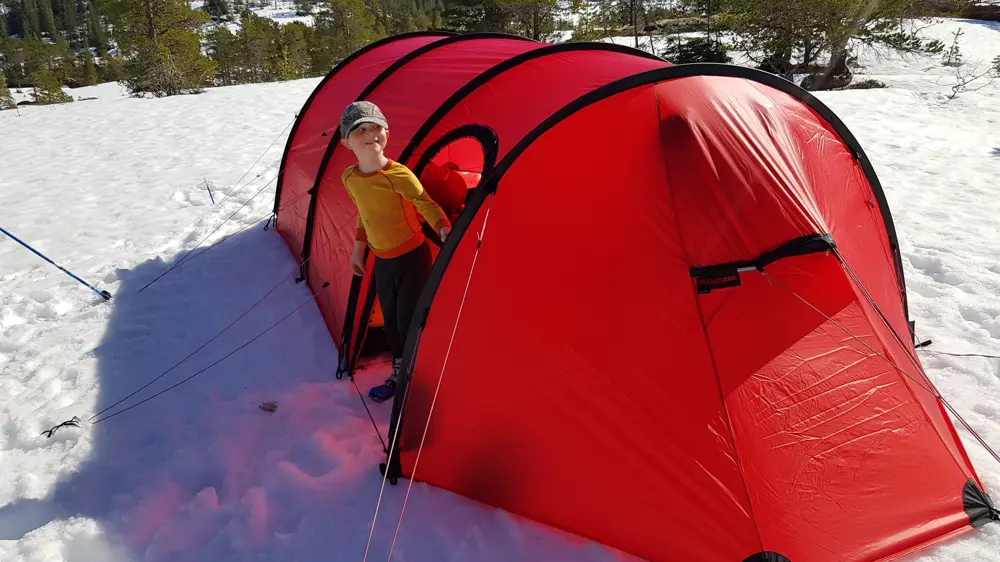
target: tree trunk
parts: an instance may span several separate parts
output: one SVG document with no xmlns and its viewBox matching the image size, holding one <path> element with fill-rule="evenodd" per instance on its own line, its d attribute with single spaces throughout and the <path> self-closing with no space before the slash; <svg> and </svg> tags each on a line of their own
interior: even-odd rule
<svg viewBox="0 0 1000 562">
<path fill-rule="evenodd" d="M 157 37 L 157 33 L 152 4 L 153 0 L 143 0 L 144 4 L 145 13 L 147 21 L 147 37 L 152 40 L 153 40 L 154 44 L 158 46 Z"/>
</svg>

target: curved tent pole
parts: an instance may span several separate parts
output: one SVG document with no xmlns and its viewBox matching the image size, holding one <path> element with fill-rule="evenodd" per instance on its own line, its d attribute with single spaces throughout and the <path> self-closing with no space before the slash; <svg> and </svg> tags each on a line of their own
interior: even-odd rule
<svg viewBox="0 0 1000 562">
<path fill-rule="evenodd" d="M 416 150 L 440 121 L 464 99 L 499 75 L 524 63 L 543 57 L 575 51 L 585 51 L 618 53 L 632 55 L 668 63 L 661 57 L 627 46 L 603 42 L 577 42 L 557 44 L 529 51 L 510 58 L 491 67 L 464 85 L 441 104 L 421 126 L 415 133 L 400 155 L 399 161 L 406 166 Z M 353 350 L 344 349 L 347 353 L 347 359 L 338 370 L 338 379 L 344 372 L 352 374 L 362 348 L 367 326 L 374 307 L 375 296 L 373 288 L 369 286 L 368 294 L 364 298 L 364 306 L 359 326 L 361 327 Z M 356 305 L 361 299 L 361 279 L 352 280 L 351 290 L 348 301 L 348 313 L 345 318 L 344 329 L 345 339 L 353 336 L 353 313 L 357 310 Z M 439 139 L 436 143 L 427 149 L 425 153 L 434 153 L 446 144 Z M 465 136 L 478 137 L 485 150 L 489 145 L 485 138 L 474 134 L 470 135 L 451 136 L 452 140 Z M 413 169 L 418 178 L 426 164 L 423 157 Z M 496 134 L 489 130 L 497 143 Z M 479 124 L 479 129 L 489 129 Z M 448 135 L 454 135 L 454 130 Z"/>
<path fill-rule="evenodd" d="M 496 39 L 500 38 L 534 42 L 533 40 L 519 36 L 501 33 L 485 32 L 451 36 L 428 44 L 418 48 L 402 57 L 377 76 L 355 100 L 364 101 L 380 85 L 393 74 L 410 62 L 428 52 L 453 43 L 482 39 Z M 311 244 L 319 189 L 333 155 L 340 142 L 340 134 L 339 129 L 333 134 L 321 162 L 313 188 L 308 211 L 301 259 L 306 261 L 311 253 Z M 308 272 L 303 269 L 300 279 L 307 279 Z"/>
<path fill-rule="evenodd" d="M 281 159 L 275 194 L 274 214 L 277 215 L 282 187 L 286 162 L 299 125 L 315 99 L 327 84 L 331 80 L 345 67 L 363 55 L 387 44 L 401 40 L 415 37 L 432 36 L 446 37 L 456 35 L 453 31 L 420 31 L 391 36 L 371 43 L 357 50 L 335 66 L 331 70 L 313 90 L 299 111 L 288 137 Z"/>
<path fill-rule="evenodd" d="M 627 54 L 669 63 L 660 57 L 638 49 L 612 43 L 598 42 L 578 42 L 576 43 L 563 43 L 537 49 L 515 56 L 488 69 L 462 87 L 446 100 L 421 126 L 401 153 L 399 161 L 405 164 L 412 157 L 413 153 L 442 119 L 463 100 L 482 86 L 503 73 L 531 60 L 574 51 L 609 52 Z"/>
<path fill-rule="evenodd" d="M 376 77 L 357 98 L 357 101 L 365 100 L 382 83 L 390 76 L 408 63 L 422 55 L 437 48 L 457 42 L 481 39 L 495 39 L 500 38 L 534 42 L 530 39 L 510 34 L 487 32 L 450 36 L 415 49 L 391 65 Z M 332 136 L 318 170 L 311 192 L 303 241 L 303 247 L 300 259 L 300 275 L 295 282 L 308 280 L 308 261 L 311 255 L 311 250 L 319 188 L 340 139 L 339 127 Z M 342 349 L 350 354 L 351 345 L 347 343 L 352 335 L 355 314 L 363 281 L 361 277 L 353 276 L 348 298 L 349 306 L 345 314 L 342 336 Z M 353 373 L 353 360 L 349 360 L 346 365 L 338 365 L 338 378 L 341 378 L 344 372 Z"/>
<path fill-rule="evenodd" d="M 449 144 L 461 138 L 475 138 L 483 148 L 484 176 L 488 174 L 496 164 L 499 151 L 499 139 L 495 131 L 485 125 L 477 124 L 470 124 L 455 129 L 444 136 L 428 149 L 413 170 L 414 174 L 419 177 L 423 170 L 437 152 Z M 377 295 L 373 285 L 369 285 L 368 290 L 365 296 L 359 324 L 360 328 L 353 349 L 349 350 L 348 361 L 344 364 L 343 371 L 352 374 L 361 354 L 367 332 L 367 327 L 374 309 L 375 300 Z M 360 282 L 357 286 L 357 295 L 352 282 L 352 292 L 349 298 L 349 311 L 356 310 L 357 303 L 360 299 Z M 353 321 L 351 321 L 349 330 L 353 331 Z M 415 316 L 412 321 L 423 321 Z M 342 373 L 338 371 L 338 378 L 342 378 Z"/>
</svg>

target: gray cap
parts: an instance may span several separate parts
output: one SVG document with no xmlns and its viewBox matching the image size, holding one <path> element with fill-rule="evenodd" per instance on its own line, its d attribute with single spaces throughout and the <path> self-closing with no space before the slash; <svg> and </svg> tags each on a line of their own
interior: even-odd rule
<svg viewBox="0 0 1000 562">
<path fill-rule="evenodd" d="M 346 138 L 355 127 L 367 122 L 377 124 L 388 130 L 388 124 L 380 109 L 373 103 L 366 101 L 356 101 L 348 106 L 342 113 L 340 124 L 340 133 L 342 138 Z"/>
</svg>

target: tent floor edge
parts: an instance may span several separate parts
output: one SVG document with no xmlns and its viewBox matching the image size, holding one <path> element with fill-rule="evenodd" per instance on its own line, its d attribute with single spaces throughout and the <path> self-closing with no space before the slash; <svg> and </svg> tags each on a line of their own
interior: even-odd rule
<svg viewBox="0 0 1000 562">
<path fill-rule="evenodd" d="M 780 553 L 768 551 L 763 551 L 750 556 L 743 560 L 742 562 L 791 562 L 790 559 Z"/>
<path fill-rule="evenodd" d="M 981 489 L 973 479 L 969 479 L 963 487 L 963 504 L 964 510 L 969 517 L 970 523 L 974 527 L 980 527 L 992 521 L 1000 521 L 1000 511 L 993 503 L 989 495 Z"/>
</svg>

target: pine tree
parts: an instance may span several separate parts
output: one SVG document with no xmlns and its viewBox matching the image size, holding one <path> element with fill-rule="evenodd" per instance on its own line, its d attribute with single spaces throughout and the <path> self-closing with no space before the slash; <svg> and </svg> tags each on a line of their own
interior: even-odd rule
<svg viewBox="0 0 1000 562">
<path fill-rule="evenodd" d="M 301 22 L 294 22 L 283 27 L 281 31 L 281 41 L 283 45 L 283 59 L 289 69 L 295 74 L 284 79 L 292 79 L 306 76 L 309 72 L 311 61 L 309 55 L 309 40 L 313 30 Z"/>
<path fill-rule="evenodd" d="M 34 89 L 35 104 L 54 104 L 72 102 L 73 98 L 64 92 L 58 79 L 52 72 L 46 69 L 42 69 L 32 74 Z"/>
<path fill-rule="evenodd" d="M 84 51 L 84 58 L 83 77 L 82 84 L 88 86 L 98 84 L 98 74 L 93 55 L 88 51 Z"/>
<path fill-rule="evenodd" d="M 848 46 L 853 39 L 871 47 L 884 47 L 900 52 L 935 54 L 942 52 L 945 46 L 939 41 L 926 41 L 919 36 L 919 32 L 908 28 L 915 15 L 913 0 L 883 0 L 873 3 L 866 0 L 739 0 L 719 0 L 736 45 L 763 69 L 790 78 L 793 74 L 810 73 L 818 79 L 810 81 L 810 89 L 822 89 L 841 72 L 847 73 Z"/>
<path fill-rule="evenodd" d="M 122 71 L 123 61 L 119 58 L 107 56 L 102 58 L 101 64 L 97 65 L 98 79 L 99 83 L 110 82 L 119 82 L 123 76 L 123 69 Z"/>
<path fill-rule="evenodd" d="M 296 14 L 302 16 L 311 14 L 314 8 L 317 3 L 317 0 L 294 0 L 294 4 L 296 8 Z"/>
<path fill-rule="evenodd" d="M 7 84 L 7 79 L 2 69 L 0 69 L 0 110 L 11 109 L 15 108 L 16 104 Z"/>
<path fill-rule="evenodd" d="M 54 54 L 55 48 L 44 43 L 38 39 L 24 39 L 0 42 L 2 59 L 4 64 L 4 70 L 10 84 L 18 88 L 32 85 L 31 74 L 44 67 L 57 65 L 58 61 Z"/>
<path fill-rule="evenodd" d="M 211 15 L 212 19 L 217 21 L 228 18 L 230 14 L 230 9 L 227 0 L 206 0 L 204 9 Z"/>
<path fill-rule="evenodd" d="M 238 52 L 236 57 L 239 61 L 238 83 L 255 83 L 271 81 L 276 78 L 278 62 L 281 60 L 280 33 L 277 23 L 272 20 L 248 11 L 241 15 L 242 26 L 240 31 L 237 35 Z"/>
<path fill-rule="evenodd" d="M 313 40 L 310 51 L 314 72 L 325 74 L 335 64 L 362 47 L 384 36 L 386 28 L 381 28 L 375 14 L 370 11 L 363 0 L 323 0 L 315 19 Z"/>
<path fill-rule="evenodd" d="M 99 8 L 93 0 L 88 3 L 87 14 L 87 42 L 88 46 L 96 49 L 99 56 L 105 56 L 107 52 L 107 40 L 104 25 L 102 21 Z"/>
<path fill-rule="evenodd" d="M 77 4 L 76 0 L 58 0 L 60 22 L 58 22 L 60 26 L 66 33 L 68 37 L 74 37 L 76 29 L 79 25 Z"/>
<path fill-rule="evenodd" d="M 4 13 L 0 17 L 0 37 L 6 37 L 14 35 L 23 35 L 23 30 L 21 0 L 0 0 L 0 13 Z"/>
<path fill-rule="evenodd" d="M 54 43 L 46 44 L 44 48 L 46 59 L 45 68 L 51 70 L 58 80 L 64 84 L 69 84 L 75 81 L 78 73 L 75 64 L 76 59 L 71 46 L 65 38 L 57 35 Z"/>
<path fill-rule="evenodd" d="M 40 38 L 41 30 L 41 26 L 39 18 L 39 7 L 37 2 L 42 0 L 23 0 L 22 6 L 23 22 L 23 34 L 24 38 L 29 39 Z"/>
<path fill-rule="evenodd" d="M 445 5 L 443 0 L 435 0 L 434 7 L 432 13 L 432 28 L 437 29 L 442 29 L 444 25 L 443 20 L 443 15 L 446 9 Z"/>
<path fill-rule="evenodd" d="M 226 26 L 220 26 L 211 30 L 206 37 L 208 45 L 207 52 L 217 65 L 215 83 L 222 86 L 226 86 L 239 84 L 240 73 L 239 50 L 236 45 L 238 41 Z"/>
<path fill-rule="evenodd" d="M 200 28 L 211 20 L 204 11 L 193 10 L 185 0 L 103 0 L 102 7 L 106 8 L 113 21 L 113 37 L 121 50 L 124 60 L 122 82 L 132 95 L 152 94 L 156 97 L 198 92 L 204 87 L 213 83 L 217 64 L 201 52 Z"/>
<path fill-rule="evenodd" d="M 50 38 L 55 38 L 57 34 L 57 29 L 51 0 L 36 0 L 39 11 L 39 19 L 41 26 L 41 30 L 48 34 Z"/>
</svg>

